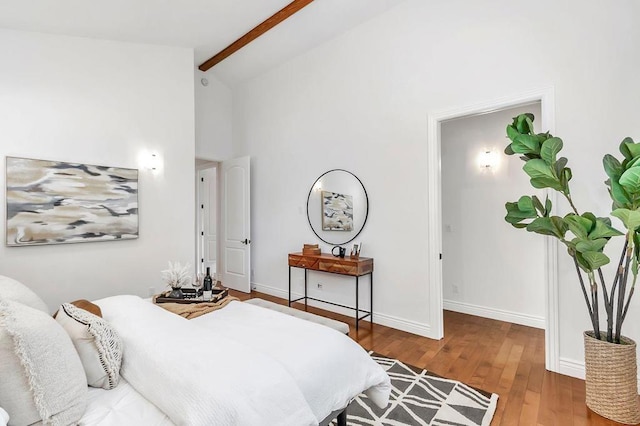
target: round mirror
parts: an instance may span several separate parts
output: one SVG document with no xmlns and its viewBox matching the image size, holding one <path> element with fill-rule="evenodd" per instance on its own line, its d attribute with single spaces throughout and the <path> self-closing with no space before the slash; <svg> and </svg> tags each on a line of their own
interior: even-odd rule
<svg viewBox="0 0 640 426">
<path fill-rule="evenodd" d="M 355 239 L 362 230 L 367 220 L 368 214 L 368 196 L 363 184 L 353 173 L 340 169 L 334 169 L 324 173 L 315 181 L 309 192 L 307 203 L 307 215 L 309 223 L 313 231 L 323 242 L 334 245 L 345 244 Z"/>
</svg>

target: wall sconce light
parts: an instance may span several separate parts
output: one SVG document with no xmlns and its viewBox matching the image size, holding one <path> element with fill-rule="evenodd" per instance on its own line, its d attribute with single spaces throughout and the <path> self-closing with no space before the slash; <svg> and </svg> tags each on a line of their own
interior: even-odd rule
<svg viewBox="0 0 640 426">
<path fill-rule="evenodd" d="M 158 171 L 162 166 L 162 161 L 159 155 L 155 152 L 143 151 L 139 155 L 139 164 L 142 169 L 149 170 L 153 172 Z"/>
<path fill-rule="evenodd" d="M 496 168 L 499 162 L 499 157 L 498 153 L 490 149 L 486 149 L 478 155 L 478 163 L 481 169 L 486 170 L 492 170 Z"/>
<path fill-rule="evenodd" d="M 147 168 L 151 170 L 156 170 L 159 168 L 160 160 L 158 154 L 154 153 L 152 153 L 148 159 Z"/>
</svg>

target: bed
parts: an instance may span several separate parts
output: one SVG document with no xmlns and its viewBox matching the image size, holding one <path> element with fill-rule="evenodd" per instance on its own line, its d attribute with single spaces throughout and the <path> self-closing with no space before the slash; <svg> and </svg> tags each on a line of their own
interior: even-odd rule
<svg viewBox="0 0 640 426">
<path fill-rule="evenodd" d="M 120 295 L 94 301 L 102 310 L 103 318 L 116 330 L 122 342 L 123 353 L 119 384 L 113 389 L 89 388 L 86 407 L 78 423 L 82 425 L 194 425 L 280 425 L 285 426 L 326 425 L 339 414 L 339 423 L 346 423 L 345 409 L 356 396 L 363 392 L 377 405 L 384 407 L 388 402 L 390 383 L 388 375 L 361 347 L 347 336 L 327 327 L 267 309 L 237 301 L 232 302 L 222 309 L 191 320 L 186 320 L 136 296 Z"/>
</svg>

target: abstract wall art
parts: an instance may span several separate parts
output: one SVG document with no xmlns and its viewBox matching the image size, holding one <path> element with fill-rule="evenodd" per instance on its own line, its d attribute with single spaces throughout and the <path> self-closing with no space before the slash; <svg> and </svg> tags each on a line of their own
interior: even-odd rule
<svg viewBox="0 0 640 426">
<path fill-rule="evenodd" d="M 6 157 L 6 246 L 18 246 L 133 239 L 138 237 L 138 170 L 131 169 L 11 157 Z"/>
<path fill-rule="evenodd" d="M 322 231 L 353 231 L 353 197 L 350 195 L 341 194 L 328 191 L 322 191 Z"/>
</svg>

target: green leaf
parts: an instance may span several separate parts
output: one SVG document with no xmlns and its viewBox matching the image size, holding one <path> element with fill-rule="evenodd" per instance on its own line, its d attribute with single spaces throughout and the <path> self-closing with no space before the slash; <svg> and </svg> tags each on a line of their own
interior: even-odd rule
<svg viewBox="0 0 640 426">
<path fill-rule="evenodd" d="M 600 252 L 592 251 L 582 252 L 581 255 L 588 265 L 591 271 L 596 270 L 601 267 L 611 262 L 607 256 Z"/>
<path fill-rule="evenodd" d="M 521 114 L 514 118 L 514 124 L 516 128 L 521 134 L 532 133 L 533 131 L 533 127 L 532 122 L 534 118 L 532 114 Z"/>
<path fill-rule="evenodd" d="M 556 163 L 552 165 L 557 176 L 562 176 L 563 170 L 566 166 L 568 162 L 567 158 L 563 157 L 562 157 L 558 159 L 557 159 Z"/>
<path fill-rule="evenodd" d="M 536 215 L 534 204 L 532 198 L 532 197 L 527 196 L 523 196 L 518 200 L 517 205 L 519 210 L 523 212 L 527 212 Z"/>
<path fill-rule="evenodd" d="M 520 134 L 517 130 L 513 125 L 508 125 L 506 128 L 506 133 L 508 138 L 513 141 L 516 137 L 520 135 Z"/>
<path fill-rule="evenodd" d="M 640 166 L 640 156 L 637 156 L 628 161 L 624 168 L 622 169 L 627 170 L 633 167 L 638 167 L 639 164 Z"/>
<path fill-rule="evenodd" d="M 636 210 L 631 210 L 623 208 L 619 208 L 611 212 L 611 215 L 620 219 L 628 230 L 633 230 L 637 229 L 640 225 L 640 211 Z"/>
<path fill-rule="evenodd" d="M 532 185 L 537 188 L 552 188 L 562 192 L 563 188 L 561 183 L 555 176 L 550 166 L 542 159 L 534 159 L 529 161 L 523 166 L 523 170 L 530 176 Z"/>
<path fill-rule="evenodd" d="M 613 181 L 618 181 L 620 177 L 624 171 L 622 166 L 620 162 L 616 158 L 609 154 L 608 154 L 603 157 L 603 164 L 605 172 Z"/>
<path fill-rule="evenodd" d="M 558 191 L 563 191 L 564 187 L 555 179 L 549 178 L 535 178 L 530 180 L 531 185 L 535 188 L 542 189 L 546 188 L 550 188 L 554 189 Z"/>
<path fill-rule="evenodd" d="M 562 180 L 565 184 L 565 187 L 572 178 L 572 172 L 570 168 L 565 168 L 563 169 Z"/>
<path fill-rule="evenodd" d="M 613 201 L 616 208 L 625 208 L 630 207 L 631 202 L 629 194 L 626 191 L 617 181 L 613 181 L 610 179 L 605 182 L 609 187 L 609 193 Z"/>
<path fill-rule="evenodd" d="M 541 147 L 540 154 L 541 158 L 549 164 L 551 165 L 556 162 L 556 157 L 558 153 L 563 147 L 563 143 L 561 139 L 556 137 L 553 137 L 543 142 Z"/>
<path fill-rule="evenodd" d="M 603 248 L 607 244 L 608 240 L 604 238 L 600 238 L 593 240 L 581 240 L 575 243 L 576 250 L 581 253 L 590 252 L 590 251 L 595 252 L 602 252 Z"/>
<path fill-rule="evenodd" d="M 619 180 L 620 185 L 629 193 L 636 193 L 640 192 L 640 167 L 632 167 L 623 173 Z"/>
<path fill-rule="evenodd" d="M 531 135 L 525 134 L 521 134 L 515 137 L 511 145 L 512 150 L 516 153 L 523 154 L 539 154 L 540 150 L 540 143 L 536 137 Z"/>
<path fill-rule="evenodd" d="M 569 254 L 575 257 L 580 267 L 584 270 L 588 272 L 592 271 L 592 270 L 589 264 L 584 258 L 582 254 L 578 252 L 572 253 L 571 254 L 571 250 L 569 250 Z"/>
<path fill-rule="evenodd" d="M 595 215 L 593 213 L 589 212 L 586 212 L 581 215 L 581 216 L 586 219 L 591 223 L 591 227 L 589 229 L 589 233 L 591 232 L 595 225 L 595 223 L 597 219 Z"/>
<path fill-rule="evenodd" d="M 622 153 L 626 160 L 630 160 L 634 157 L 631 153 L 627 145 L 627 143 L 631 142 L 632 143 L 633 142 L 631 138 L 627 137 L 621 143 L 619 147 L 620 152 Z"/>
<path fill-rule="evenodd" d="M 545 211 L 544 216 L 549 216 L 551 212 L 552 207 L 552 203 L 548 196 L 547 197 L 545 201 Z"/>
<path fill-rule="evenodd" d="M 558 238 L 563 238 L 566 232 L 566 228 L 563 223 L 561 218 L 556 216 L 551 218 L 547 217 L 539 217 L 535 219 L 526 227 L 527 231 L 532 232 L 538 233 L 538 234 L 554 236 Z"/>
<path fill-rule="evenodd" d="M 526 219 L 536 218 L 537 214 L 534 207 L 533 208 L 533 203 L 530 197 L 523 196 L 516 202 L 509 202 L 504 205 L 507 211 L 507 215 L 505 216 L 505 220 L 513 225 L 521 228 L 526 226 L 526 223 L 522 226 L 516 226 L 520 222 Z"/>
<path fill-rule="evenodd" d="M 593 225 L 592 221 L 587 218 L 572 213 L 564 216 L 564 222 L 566 223 L 573 234 L 580 239 L 588 239 L 588 235 Z"/>
<path fill-rule="evenodd" d="M 610 238 L 616 236 L 624 235 L 623 233 L 617 230 L 610 225 L 610 219 L 608 224 L 604 221 L 609 219 L 607 218 L 598 218 L 595 223 L 595 227 L 589 234 L 589 238 L 591 239 Z"/>
<path fill-rule="evenodd" d="M 562 185 L 558 180 L 549 178 L 537 178 L 529 180 L 533 187 L 538 189 L 551 188 L 558 191 L 562 191 L 565 189 Z"/>
<path fill-rule="evenodd" d="M 511 147 L 511 144 L 510 144 L 505 148 L 504 153 L 507 155 L 513 155 L 514 153 L 514 152 Z"/>
<path fill-rule="evenodd" d="M 535 208 L 540 214 L 540 215 L 545 216 L 545 209 L 544 207 L 537 196 L 536 197 L 535 195 L 531 197 L 533 201 L 533 204 Z"/>
<path fill-rule="evenodd" d="M 628 137 L 623 140 L 623 144 L 625 144 L 630 154 L 631 154 L 631 158 L 635 157 L 640 156 L 640 144 L 636 144 L 633 140 L 632 138 Z"/>
</svg>

